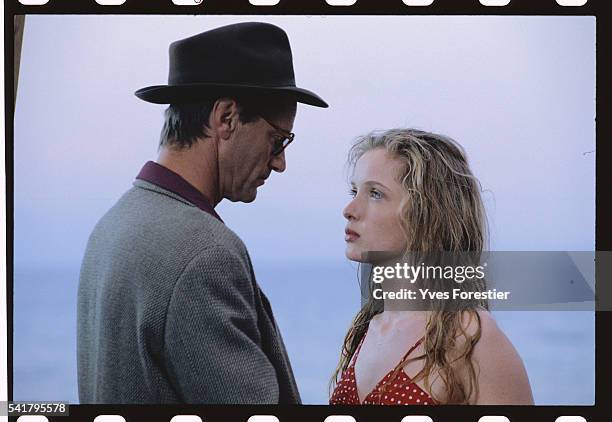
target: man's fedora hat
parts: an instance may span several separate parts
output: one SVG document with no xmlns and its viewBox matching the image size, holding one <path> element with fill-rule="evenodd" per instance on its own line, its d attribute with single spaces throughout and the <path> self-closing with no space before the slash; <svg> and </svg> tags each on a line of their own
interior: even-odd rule
<svg viewBox="0 0 612 422">
<path fill-rule="evenodd" d="M 327 103 L 316 94 L 308 90 L 296 87 L 290 46 L 287 34 L 279 27 L 264 23 L 251 22 L 224 26 L 172 43 L 169 49 L 169 71 L 168 84 L 145 87 L 135 92 L 136 96 L 145 101 L 160 104 L 176 104 L 194 102 L 217 95 L 225 95 L 245 93 L 283 93 L 290 94 L 299 102 L 320 107 L 328 107 Z"/>
</svg>

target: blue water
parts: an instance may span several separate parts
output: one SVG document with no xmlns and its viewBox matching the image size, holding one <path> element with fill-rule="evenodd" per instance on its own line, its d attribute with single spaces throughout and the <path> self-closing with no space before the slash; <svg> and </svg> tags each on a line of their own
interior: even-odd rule
<svg viewBox="0 0 612 422">
<path fill-rule="evenodd" d="M 258 281 L 269 298 L 285 341 L 304 404 L 326 403 L 328 398 L 327 385 L 331 374 L 336 365 L 341 342 L 360 301 L 355 268 L 347 262 L 332 265 L 319 263 L 276 266 L 255 265 Z M 78 281 L 78 268 L 40 268 L 34 269 L 16 268 L 14 282 L 14 400 L 61 400 L 78 403 L 76 375 L 76 296 Z M 494 313 L 495 317 L 522 357 L 528 372 L 536 404 L 547 405 L 590 405 L 594 403 L 595 355 L 594 316 L 592 312 L 504 312 Z"/>
</svg>

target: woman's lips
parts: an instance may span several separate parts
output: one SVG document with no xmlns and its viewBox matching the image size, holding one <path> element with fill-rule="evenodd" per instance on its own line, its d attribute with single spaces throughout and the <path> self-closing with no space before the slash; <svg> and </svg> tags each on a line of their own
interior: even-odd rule
<svg viewBox="0 0 612 422">
<path fill-rule="evenodd" d="M 360 237 L 360 235 L 353 231 L 348 229 L 346 229 L 345 232 L 345 241 L 348 242 L 352 242 L 356 240 L 356 239 Z"/>
</svg>

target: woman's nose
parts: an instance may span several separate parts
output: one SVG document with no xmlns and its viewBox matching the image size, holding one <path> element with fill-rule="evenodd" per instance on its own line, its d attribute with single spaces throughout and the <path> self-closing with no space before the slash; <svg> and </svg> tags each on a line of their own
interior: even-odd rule
<svg viewBox="0 0 612 422">
<path fill-rule="evenodd" d="M 351 220 L 357 219 L 358 215 L 357 210 L 356 198 L 353 198 L 346 206 L 343 211 L 343 215 L 346 219 L 350 221 Z"/>
</svg>

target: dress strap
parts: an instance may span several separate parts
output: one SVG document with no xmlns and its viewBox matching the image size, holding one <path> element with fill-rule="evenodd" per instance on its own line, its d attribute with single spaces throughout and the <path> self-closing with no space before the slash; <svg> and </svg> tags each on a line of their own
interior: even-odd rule
<svg viewBox="0 0 612 422">
<path fill-rule="evenodd" d="M 354 354 L 351 359 L 351 362 L 349 366 L 354 366 L 356 360 L 364 341 L 367 334 L 367 332 L 366 332 L 360 341 L 360 342 Z M 403 357 L 401 361 L 402 362 L 423 342 L 424 338 L 425 337 L 421 337 L 408 351 Z"/>
<path fill-rule="evenodd" d="M 353 356 L 352 355 L 350 366 L 353 366 L 355 363 L 359 352 L 361 348 L 367 334 L 367 331 L 363 336 L 359 343 L 359 344 Z"/>
</svg>

